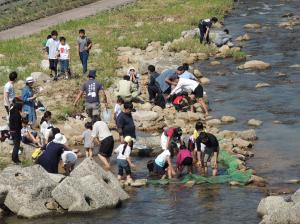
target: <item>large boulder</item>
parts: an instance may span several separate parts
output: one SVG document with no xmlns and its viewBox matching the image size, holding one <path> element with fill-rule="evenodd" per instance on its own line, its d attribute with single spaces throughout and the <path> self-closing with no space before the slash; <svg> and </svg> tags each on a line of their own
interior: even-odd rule
<svg viewBox="0 0 300 224">
<path fill-rule="evenodd" d="M 50 77 L 46 74 L 42 72 L 32 72 L 30 76 L 37 82 L 40 81 L 46 82 L 44 81 L 50 80 Z"/>
<path fill-rule="evenodd" d="M 157 112 L 151 111 L 137 111 L 133 113 L 132 112 L 133 118 L 134 120 L 139 122 L 148 121 L 154 121 L 158 119 L 159 118 L 159 114 Z"/>
<path fill-rule="evenodd" d="M 240 138 L 235 138 L 233 141 L 233 146 L 235 146 L 241 148 L 250 148 L 252 147 L 252 143 L 248 141 L 244 140 Z"/>
<path fill-rule="evenodd" d="M 240 137 L 242 139 L 252 141 L 252 140 L 256 140 L 257 138 L 256 131 L 253 129 L 248 129 L 250 130 L 241 131 L 237 132 L 238 137 Z"/>
<path fill-rule="evenodd" d="M 194 113 L 189 111 L 187 112 L 177 112 L 176 114 L 176 118 L 179 119 L 186 121 L 196 121 L 203 120 L 205 119 L 203 114 L 199 113 Z"/>
<path fill-rule="evenodd" d="M 256 60 L 251 60 L 253 61 L 249 61 L 244 64 L 239 66 L 238 68 L 241 69 L 247 69 L 258 70 L 262 70 L 270 68 L 271 66 L 270 64 L 262 61 Z"/>
</svg>

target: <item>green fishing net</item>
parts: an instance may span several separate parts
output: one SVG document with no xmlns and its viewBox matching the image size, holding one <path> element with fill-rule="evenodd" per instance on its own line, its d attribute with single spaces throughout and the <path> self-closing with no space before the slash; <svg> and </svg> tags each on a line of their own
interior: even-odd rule
<svg viewBox="0 0 300 224">
<path fill-rule="evenodd" d="M 243 185 L 247 184 L 250 179 L 252 175 L 252 170 L 241 171 L 237 169 L 239 165 L 237 158 L 230 154 L 224 150 L 220 150 L 219 155 L 218 161 L 225 167 L 226 167 L 226 172 L 222 175 L 215 176 L 211 176 L 207 177 L 194 174 L 189 174 L 184 177 L 180 182 L 180 183 L 185 184 L 191 181 L 192 181 L 196 184 L 208 183 L 213 184 L 220 184 L 232 182 L 232 181 L 237 182 L 242 185 Z M 153 185 L 164 185 L 172 183 L 178 183 L 178 181 L 170 180 L 164 179 L 166 180 L 148 180 L 147 183 Z"/>
</svg>

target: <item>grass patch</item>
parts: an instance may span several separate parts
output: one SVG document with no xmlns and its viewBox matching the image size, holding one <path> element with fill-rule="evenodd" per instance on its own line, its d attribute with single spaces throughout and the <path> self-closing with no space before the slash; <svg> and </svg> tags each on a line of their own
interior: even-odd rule
<svg viewBox="0 0 300 224">
<path fill-rule="evenodd" d="M 8 28 L 22 24 L 41 18 L 59 13 L 67 10 L 85 5 L 96 1 L 98 0 L 66 0 L 62 1 L 58 0 L 33 0 L 35 1 L 29 0 L 5 0 L 0 2 L 0 30 L 8 29 Z"/>
<path fill-rule="evenodd" d="M 247 54 L 245 52 L 233 49 L 231 49 L 227 50 L 224 54 L 225 57 L 231 57 L 236 61 L 242 61 L 246 60 L 246 58 Z"/>
<path fill-rule="evenodd" d="M 172 51 L 177 52 L 184 50 L 188 51 L 190 53 L 205 53 L 209 54 L 218 52 L 217 51 L 217 48 L 210 46 L 212 45 L 207 45 L 199 44 L 199 39 L 193 38 L 195 39 L 190 39 L 182 41 L 177 41 L 179 42 L 172 43 L 169 49 Z"/>
<path fill-rule="evenodd" d="M 65 36 L 71 47 L 71 66 L 74 71 L 81 74 L 81 67 L 79 59 L 76 53 L 76 41 L 77 33 L 80 28 L 85 28 L 88 36 L 91 38 L 94 44 L 89 61 L 89 67 L 98 70 L 98 79 L 106 86 L 110 85 L 115 74 L 115 71 L 118 66 L 116 48 L 122 46 L 135 47 L 145 49 L 150 42 L 155 41 L 159 41 L 165 43 L 179 37 L 183 30 L 194 29 L 200 18 L 204 18 L 216 16 L 222 20 L 225 14 L 233 6 L 233 0 L 159 0 L 138 0 L 135 4 L 109 11 L 100 13 L 94 16 L 79 20 L 67 22 L 56 26 L 29 37 L 5 41 L 0 41 L 0 53 L 6 56 L 0 59 L 0 81 L 2 85 L 7 79 L 8 72 L 17 69 L 22 80 L 32 72 L 41 70 L 40 65 L 41 60 L 45 58 L 44 54 L 41 50 L 41 43 L 50 32 L 54 29 L 58 30 L 59 34 Z M 174 50 L 185 49 L 195 52 L 206 52 L 210 50 L 205 47 L 200 46 L 195 39 L 185 45 L 174 46 Z M 98 52 L 94 49 L 102 49 Z M 139 21 L 140 27 L 136 26 Z"/>
</svg>

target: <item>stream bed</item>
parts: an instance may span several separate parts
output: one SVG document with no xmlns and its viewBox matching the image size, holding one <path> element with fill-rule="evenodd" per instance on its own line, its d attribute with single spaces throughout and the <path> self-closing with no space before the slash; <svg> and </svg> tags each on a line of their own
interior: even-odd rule
<svg viewBox="0 0 300 224">
<path fill-rule="evenodd" d="M 230 59 L 220 60 L 221 64 L 213 67 L 207 62 L 202 62 L 195 65 L 211 80 L 211 84 L 205 87 L 210 100 L 213 116 L 231 115 L 236 117 L 238 121 L 229 125 L 225 125 L 220 129 L 237 130 L 243 130 L 248 128 L 247 121 L 252 118 L 263 120 L 263 125 L 256 130 L 259 137 L 254 149 L 255 157 L 248 161 L 248 165 L 256 169 L 259 176 L 265 177 L 271 187 L 286 187 L 284 180 L 300 178 L 299 170 L 300 166 L 299 148 L 300 142 L 299 134 L 300 128 L 300 68 L 290 68 L 295 64 L 300 64 L 300 25 L 292 30 L 277 27 L 279 23 L 287 19 L 281 16 L 291 12 L 299 16 L 300 1 L 292 1 L 269 0 L 264 2 L 259 0 L 243 0 L 238 3 L 235 10 L 226 18 L 225 23 L 234 38 L 247 32 L 251 35 L 251 40 L 243 43 L 243 50 L 251 56 L 247 60 L 262 60 L 272 64 L 272 69 L 256 72 L 243 71 L 236 68 L 239 64 Z M 77 215 L 72 215 L 31 220 L 21 220 L 15 217 L 6 218 L 3 222 L 10 224 L 51 224 L 74 224 L 89 223 L 93 224 L 134 223 L 186 223 L 235 224 L 239 223 L 248 224 L 258 223 L 260 219 L 256 216 L 256 208 L 261 198 L 265 196 L 265 189 L 250 187 L 239 188 L 226 185 L 201 185 L 190 188 L 182 186 L 151 186 L 132 190 L 131 199 L 120 208 L 115 210 L 103 210 L 93 214 Z M 146 160 L 138 160 L 137 164 L 139 168 L 138 177 L 142 178 L 146 176 L 145 164 Z M 260 23 L 264 28 L 256 30 L 246 30 L 242 27 L 248 23 Z M 261 82 L 268 82 L 272 87 L 255 89 L 256 84 Z M 285 73 L 287 77 L 276 77 L 278 72 Z M 287 186 L 296 189 L 298 185 Z"/>
</svg>

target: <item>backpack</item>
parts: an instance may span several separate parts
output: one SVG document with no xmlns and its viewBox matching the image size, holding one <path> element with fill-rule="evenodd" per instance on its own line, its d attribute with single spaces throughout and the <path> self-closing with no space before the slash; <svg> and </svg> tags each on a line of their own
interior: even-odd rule
<svg viewBox="0 0 300 224">
<path fill-rule="evenodd" d="M 154 100 L 154 104 L 161 107 L 163 110 L 166 106 L 166 102 L 163 95 L 161 94 L 157 94 L 157 95 Z"/>
</svg>

